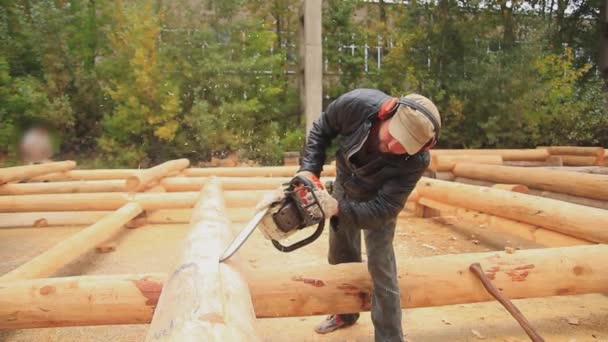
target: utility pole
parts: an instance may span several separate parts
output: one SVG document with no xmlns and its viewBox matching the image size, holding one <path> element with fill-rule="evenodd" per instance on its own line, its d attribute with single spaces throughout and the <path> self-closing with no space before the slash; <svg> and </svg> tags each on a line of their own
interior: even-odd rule
<svg viewBox="0 0 608 342">
<path fill-rule="evenodd" d="M 323 93 L 322 90 L 323 66 L 322 53 L 322 0 L 302 0 L 300 9 L 299 22 L 300 34 L 299 84 L 301 109 L 306 118 L 306 134 L 307 136 L 314 122 L 319 116 L 323 109 L 322 104 Z"/>
</svg>

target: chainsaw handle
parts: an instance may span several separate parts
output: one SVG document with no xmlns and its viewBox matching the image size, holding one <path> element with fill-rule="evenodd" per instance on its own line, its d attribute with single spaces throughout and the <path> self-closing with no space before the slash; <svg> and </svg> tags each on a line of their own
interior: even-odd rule
<svg viewBox="0 0 608 342">
<path fill-rule="evenodd" d="M 320 236 L 323 231 L 325 224 L 325 220 L 321 220 L 317 226 L 315 232 L 305 239 L 288 246 L 284 246 L 275 240 L 271 240 L 275 248 L 282 252 L 290 252 L 300 248 L 309 244 L 316 240 Z"/>
</svg>

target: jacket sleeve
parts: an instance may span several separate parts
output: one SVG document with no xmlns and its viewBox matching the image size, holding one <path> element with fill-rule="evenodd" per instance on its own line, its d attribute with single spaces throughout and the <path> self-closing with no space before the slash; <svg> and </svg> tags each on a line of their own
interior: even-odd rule
<svg viewBox="0 0 608 342">
<path fill-rule="evenodd" d="M 339 201 L 339 209 L 338 218 L 340 225 L 348 227 L 353 226 L 359 227 L 363 229 L 380 229 L 387 221 L 395 218 L 404 207 L 407 199 L 424 172 L 424 167 L 404 177 L 393 178 L 385 183 L 380 189 L 374 198 L 368 201 L 360 202 L 346 199 Z"/>
<path fill-rule="evenodd" d="M 363 101 L 359 99 L 357 91 L 352 91 L 341 96 L 332 102 L 314 123 L 309 133 L 307 142 L 300 167 L 298 171 L 310 171 L 319 177 L 326 159 L 326 151 L 329 146 L 335 137 L 340 134 L 347 134 L 357 127 L 359 121 L 365 114 L 368 105 Z"/>
</svg>

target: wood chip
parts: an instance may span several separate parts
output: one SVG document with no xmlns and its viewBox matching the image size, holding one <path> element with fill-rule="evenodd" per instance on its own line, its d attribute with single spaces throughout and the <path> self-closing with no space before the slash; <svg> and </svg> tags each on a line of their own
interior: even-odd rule
<svg viewBox="0 0 608 342">
<path fill-rule="evenodd" d="M 475 239 L 471 241 L 473 242 L 472 243 L 476 244 L 477 246 L 480 242 L 480 241 Z"/>
<path fill-rule="evenodd" d="M 568 317 L 567 320 L 568 324 L 573 325 L 579 325 L 580 323 L 579 319 L 574 317 Z"/>
<path fill-rule="evenodd" d="M 435 251 L 436 249 L 437 251 L 437 247 L 427 244 L 422 244 L 422 246 L 430 249 Z"/>
<path fill-rule="evenodd" d="M 479 339 L 485 339 L 485 336 L 483 335 L 478 331 L 474 329 L 471 329 L 471 333 Z"/>
<path fill-rule="evenodd" d="M 445 324 L 448 325 L 452 325 L 452 323 L 446 319 L 442 319 L 441 321 Z"/>
<path fill-rule="evenodd" d="M 505 251 L 507 254 L 511 254 L 515 253 L 515 249 L 511 247 L 505 247 Z"/>
<path fill-rule="evenodd" d="M 451 235 L 450 240 L 454 240 L 454 241 L 458 239 L 454 236 L 452 236 Z"/>
</svg>

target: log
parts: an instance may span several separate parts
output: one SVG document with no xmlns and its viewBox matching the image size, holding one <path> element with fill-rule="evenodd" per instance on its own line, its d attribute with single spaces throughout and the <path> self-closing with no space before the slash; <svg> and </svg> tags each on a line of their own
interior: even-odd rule
<svg viewBox="0 0 608 342">
<path fill-rule="evenodd" d="M 226 177 L 222 179 L 222 185 L 224 190 L 269 190 L 274 189 L 285 183 L 289 182 L 293 177 Z M 169 192 L 196 191 L 200 191 L 204 185 L 208 182 L 209 177 L 170 177 L 162 180 L 161 183 L 165 189 Z M 322 178 L 322 182 L 323 182 L 334 178 Z"/>
<path fill-rule="evenodd" d="M 488 301 L 494 300 L 467 269 L 471 263 L 479 262 L 495 285 L 512 299 L 608 292 L 608 263 L 603 261 L 608 253 L 608 245 L 593 245 L 517 251 L 514 255 L 503 252 L 473 253 L 402 259 L 398 265 L 402 308 L 438 306 Z M 0 284 L 0 329 L 33 328 L 84 325 L 141 324 L 149 322 L 163 285 L 164 276 L 160 274 L 145 275 L 86 276 L 19 281 Z M 361 263 L 350 263 L 332 266 L 315 264 L 303 267 L 291 267 L 276 273 L 276 265 L 269 265 L 247 277 L 257 317 L 305 316 L 332 313 L 365 311 L 370 309 L 371 283 L 366 265 Z"/>
<path fill-rule="evenodd" d="M 567 155 L 555 155 L 562 159 L 563 165 L 568 166 L 590 166 L 599 165 L 600 161 L 597 157 L 593 156 L 587 156 Z"/>
<path fill-rule="evenodd" d="M 159 181 L 164 177 L 173 172 L 180 172 L 190 165 L 190 161 L 187 159 L 179 159 L 175 160 L 172 160 L 142 171 L 127 178 L 126 183 L 127 192 L 139 192 L 151 187 L 151 184 L 160 182 Z"/>
<path fill-rule="evenodd" d="M 608 242 L 608 220 L 608 216 L 605 210 L 578 205 L 560 201 L 525 194 L 469 185 L 460 183 L 442 181 L 427 178 L 423 178 L 416 187 L 421 196 L 445 203 L 459 206 L 465 208 L 495 215 L 539 226 L 582 239 L 602 243 Z"/>
<path fill-rule="evenodd" d="M 431 149 L 431 155 L 464 155 L 462 154 L 471 155 L 500 155 L 504 161 L 545 161 L 550 155 L 546 149 L 453 149 L 449 150 L 441 149 Z"/>
<path fill-rule="evenodd" d="M 91 170 L 74 170 L 63 172 L 53 173 L 32 178 L 28 181 L 34 182 L 65 181 L 99 180 L 123 180 L 141 171 L 136 169 L 95 169 Z"/>
<path fill-rule="evenodd" d="M 0 281 L 20 279 L 30 279 L 50 276 L 64 266 L 96 246 L 104 242 L 123 229 L 123 225 L 125 224 L 142 212 L 142 207 L 136 203 L 128 203 L 115 212 L 105 217 L 96 223 L 63 241 L 29 261 L 1 277 Z"/>
<path fill-rule="evenodd" d="M 503 163 L 502 157 L 498 155 L 440 155 L 431 155 L 431 161 L 429 167 L 432 171 L 439 172 L 450 172 L 458 162 L 463 162 L 485 164 L 502 165 Z"/>
<path fill-rule="evenodd" d="M 194 210 L 191 221 L 191 231 L 186 239 L 181 258 L 165 285 L 160 297 L 145 341 L 184 341 L 188 340 L 209 341 L 258 341 L 255 330 L 255 315 L 246 281 L 232 266 L 219 262 L 219 258 L 229 243 L 232 236 L 229 227 L 229 222 L 224 216 L 224 204 L 220 181 L 215 179 L 204 189 Z"/>
<path fill-rule="evenodd" d="M 455 177 L 454 182 L 472 185 L 487 187 L 492 187 L 497 183 L 474 179 L 464 177 Z"/>
<path fill-rule="evenodd" d="M 529 194 L 553 199 L 567 202 L 580 205 L 598 208 L 608 210 L 608 201 L 604 201 L 598 200 L 566 194 L 558 193 L 549 191 L 534 189 L 530 189 Z"/>
<path fill-rule="evenodd" d="M 429 176 L 429 178 L 431 178 L 449 181 L 453 181 L 455 178 L 454 174 L 451 172 L 432 172 Z"/>
<path fill-rule="evenodd" d="M 598 161 L 604 157 L 605 152 L 603 147 L 592 147 L 570 146 L 550 146 L 546 147 L 537 147 L 548 150 L 551 155 L 567 155 L 590 156 L 598 157 Z"/>
<path fill-rule="evenodd" d="M 3 184 L 13 182 L 19 182 L 27 180 L 34 177 L 51 173 L 67 171 L 76 167 L 76 162 L 72 161 L 61 161 L 59 162 L 53 162 L 41 164 L 20 166 L 4 168 L 0 168 L 0 185 Z"/>
<path fill-rule="evenodd" d="M 553 166 L 563 166 L 563 160 L 558 156 L 550 156 L 544 161 L 504 161 L 502 165 L 509 166 L 534 167 Z"/>
<path fill-rule="evenodd" d="M 125 182 L 124 180 L 103 180 L 101 181 L 63 181 L 44 183 L 31 183 L 5 184 L 0 186 L 0 195 L 18 195 L 41 194 L 77 193 L 113 192 L 122 192 L 126 191 Z"/>
<path fill-rule="evenodd" d="M 49 211 L 92 211 L 115 210 L 130 202 L 138 202 L 145 210 L 166 209 L 192 208 L 199 194 L 195 192 L 181 192 L 177 193 L 104 193 L 82 194 L 54 194 L 7 196 L 0 196 L 0 212 L 26 212 Z M 227 205 L 234 207 L 254 207 L 267 191 L 261 190 L 251 190 L 249 191 L 226 191 L 225 196 Z"/>
<path fill-rule="evenodd" d="M 592 166 L 586 167 L 582 166 L 584 167 L 544 167 L 541 169 L 554 170 L 561 171 L 574 172 L 578 172 L 596 174 L 608 175 L 608 167 L 598 166 Z"/>
<path fill-rule="evenodd" d="M 0 213 L 0 228 L 22 228 L 43 227 L 66 226 L 80 226 L 91 225 L 114 211 L 71 211 L 69 212 L 35 212 L 13 213 Z M 143 224 L 168 224 L 175 223 L 188 224 L 190 220 L 192 209 L 160 209 L 143 213 L 142 219 Z M 234 222 L 244 222 L 249 220 L 254 214 L 253 208 L 249 209 L 243 208 L 226 208 L 227 217 Z M 129 225 L 141 218 L 137 218 L 128 223 Z"/>
<path fill-rule="evenodd" d="M 539 189 L 601 200 L 608 200 L 608 175 L 587 174 L 541 169 L 492 165 L 458 163 L 453 171 L 456 177 L 463 177 L 497 183 L 523 184 L 530 188 Z"/>
<path fill-rule="evenodd" d="M 300 166 L 269 166 L 267 167 L 225 167 L 203 168 L 190 168 L 183 171 L 183 175 L 190 177 L 206 177 L 210 176 L 233 177 L 291 177 L 296 173 Z M 323 168 L 322 176 L 335 176 L 336 169 L 334 165 L 325 165 Z"/>
<path fill-rule="evenodd" d="M 526 240 L 531 241 L 540 246 L 549 247 L 558 247 L 588 244 L 593 244 L 592 242 L 556 232 L 537 226 L 500 217 L 483 213 L 478 211 L 462 208 L 426 198 L 420 198 L 419 203 L 427 207 L 432 208 L 440 212 L 443 217 L 447 215 L 455 217 L 457 221 L 463 220 L 470 224 L 476 225 L 479 229 L 475 229 L 476 234 L 486 232 L 490 232 L 496 236 L 515 236 Z M 492 240 L 499 240 L 494 238 Z"/>
<path fill-rule="evenodd" d="M 529 192 L 529 188 L 527 186 L 519 184 L 494 184 L 492 187 L 496 189 L 511 191 L 522 193 L 527 193 Z"/>
</svg>

